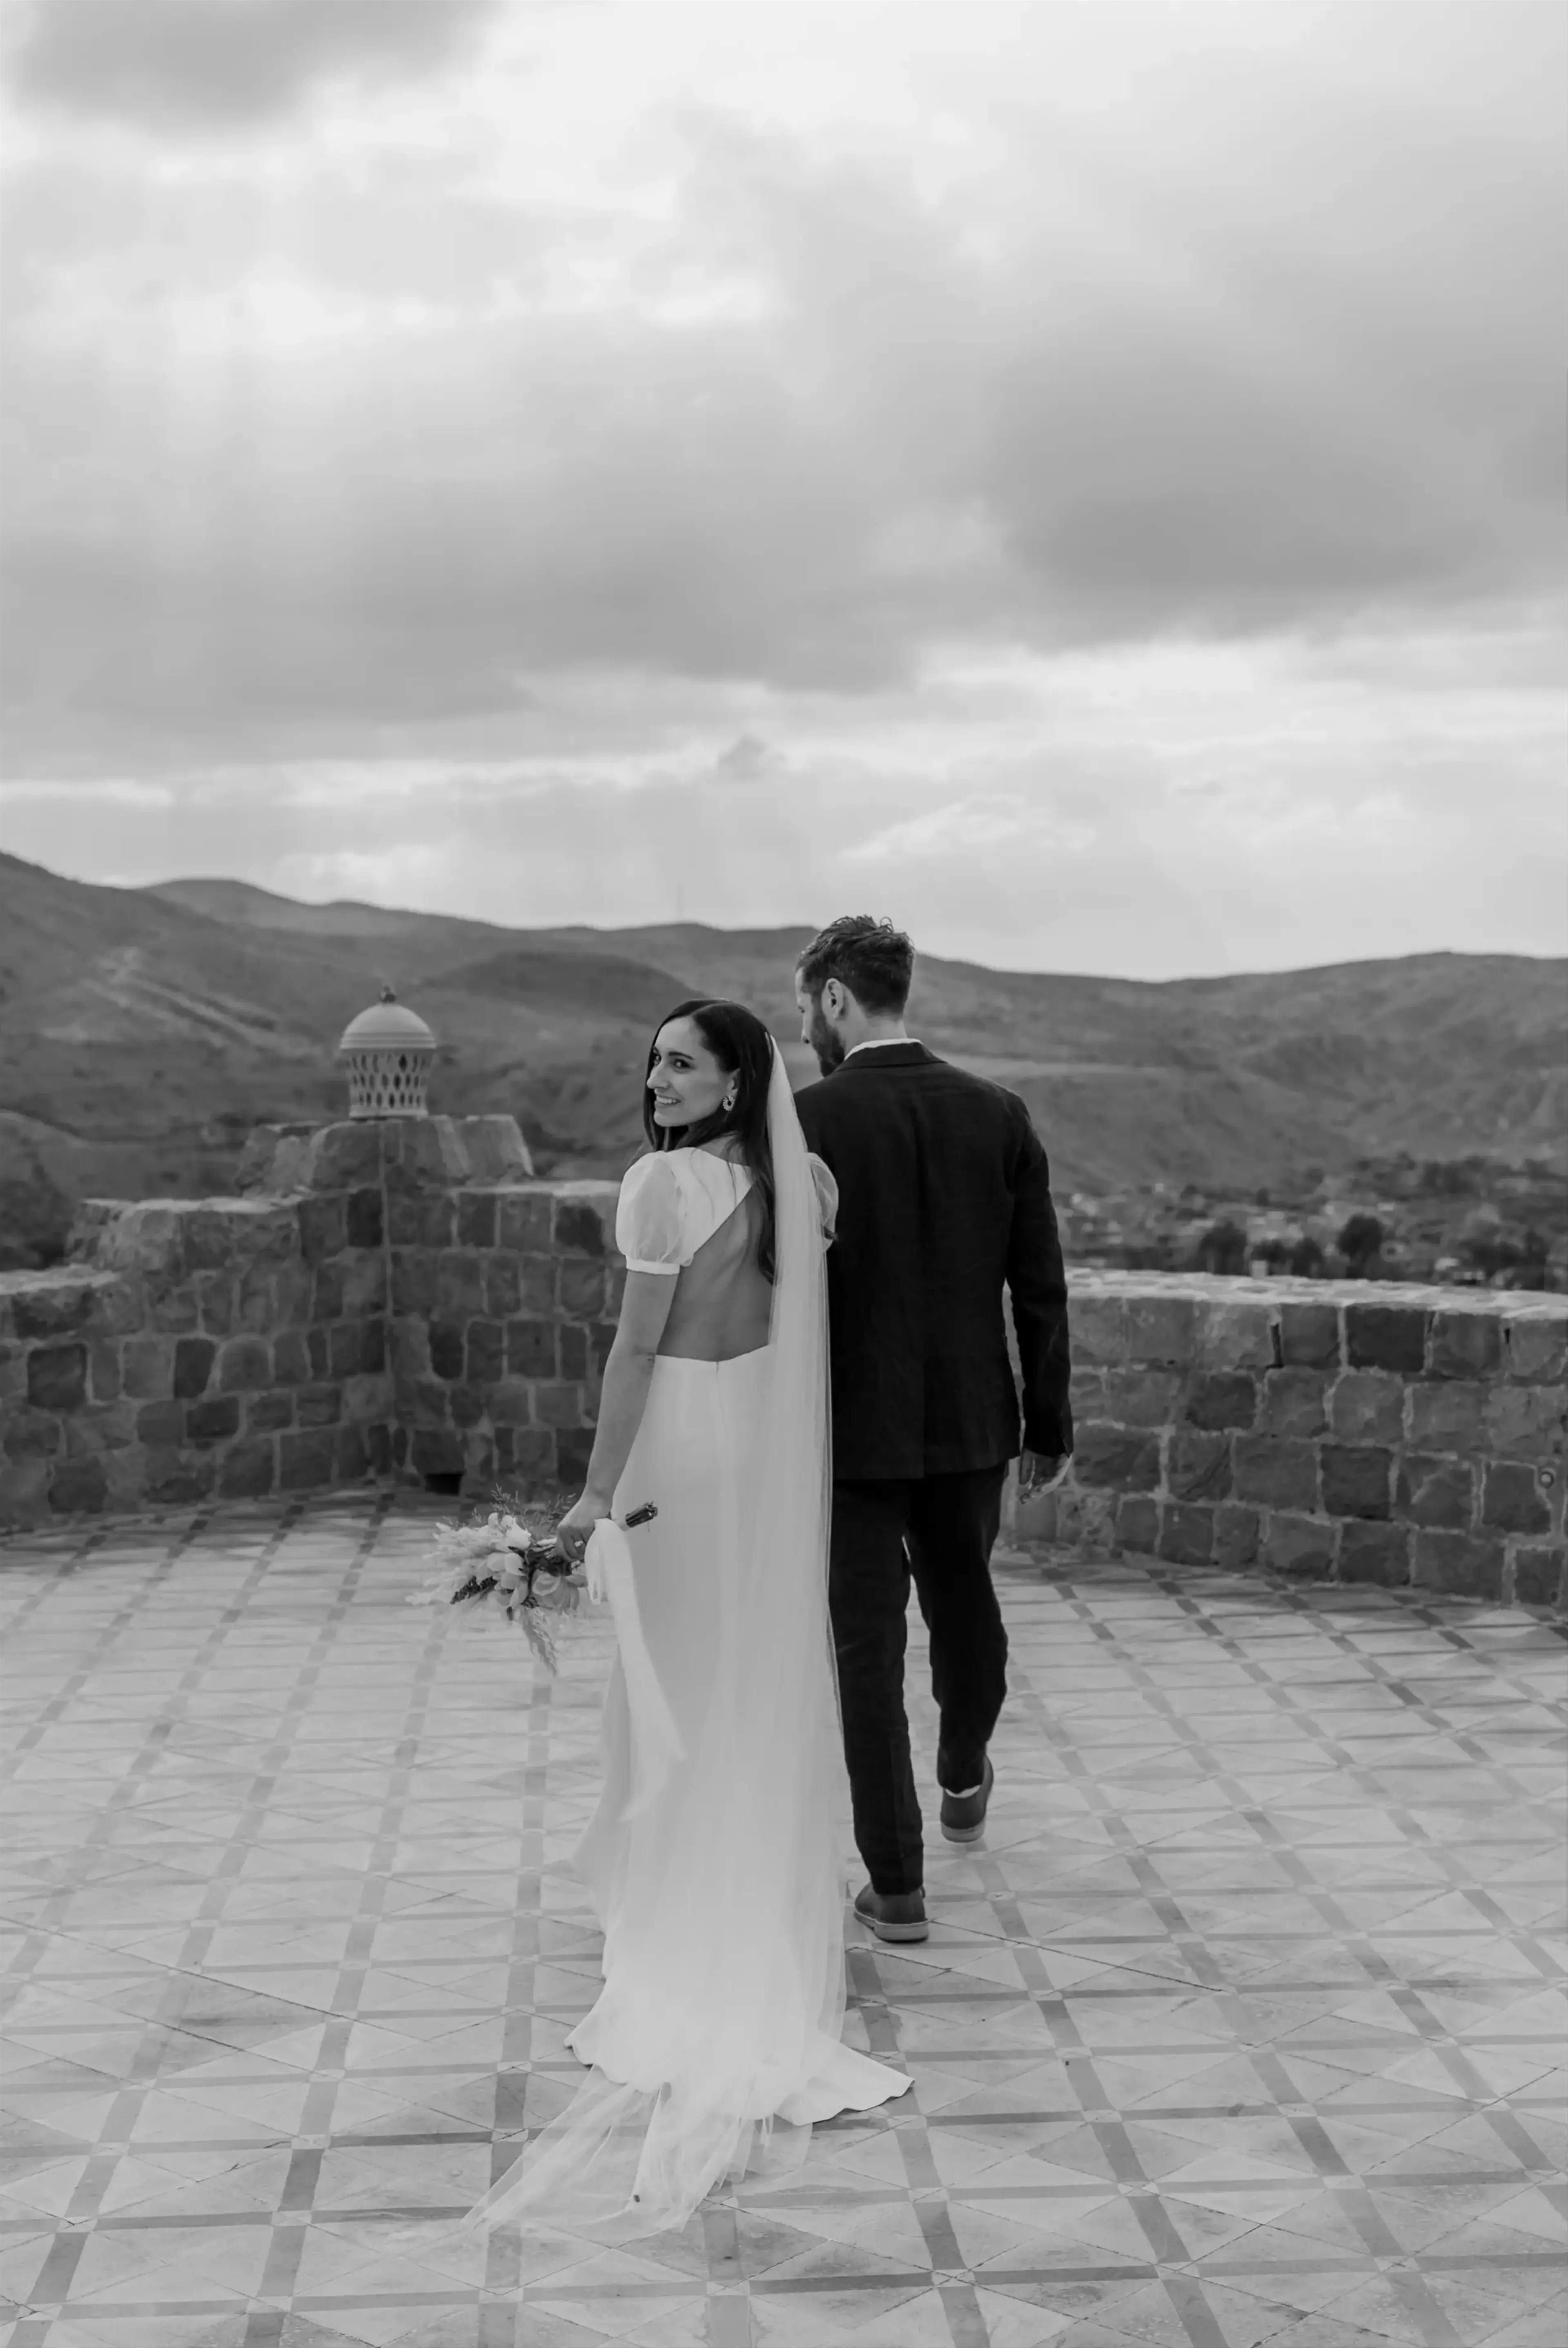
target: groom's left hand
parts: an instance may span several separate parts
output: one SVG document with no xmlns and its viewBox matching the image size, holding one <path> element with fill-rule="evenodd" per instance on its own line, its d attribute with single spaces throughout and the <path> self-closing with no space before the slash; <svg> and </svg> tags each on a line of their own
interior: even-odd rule
<svg viewBox="0 0 1568 2348">
<path fill-rule="evenodd" d="M 1018 1478 L 1018 1497 L 1020 1501 L 1027 1500 L 1053 1482 L 1064 1468 L 1066 1455 L 1050 1455 L 1025 1449 L 1020 1456 Z"/>
</svg>

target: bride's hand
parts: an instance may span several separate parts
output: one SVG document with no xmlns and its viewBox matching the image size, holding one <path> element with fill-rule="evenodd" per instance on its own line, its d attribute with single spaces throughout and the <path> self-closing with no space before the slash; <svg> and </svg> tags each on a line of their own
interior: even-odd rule
<svg viewBox="0 0 1568 2348">
<path fill-rule="evenodd" d="M 596 1524 L 611 1513 L 610 1501 L 603 1496 L 586 1490 L 581 1498 L 561 1519 L 557 1530 L 557 1540 L 563 1551 L 574 1564 L 580 1563 Z"/>
</svg>

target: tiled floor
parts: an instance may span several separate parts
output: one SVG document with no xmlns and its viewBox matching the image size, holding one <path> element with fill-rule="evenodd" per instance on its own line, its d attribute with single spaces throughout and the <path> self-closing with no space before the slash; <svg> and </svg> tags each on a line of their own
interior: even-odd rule
<svg viewBox="0 0 1568 2348">
<path fill-rule="evenodd" d="M 1122 1568 L 1002 1566 L 1015 1667 L 987 1844 L 930 1859 L 931 1941 L 897 1955 L 852 1934 L 853 2028 L 914 2070 L 914 2098 L 817 2131 L 807 2170 L 789 2187 L 713 2203 L 683 2238 L 614 2254 L 552 2235 L 533 2244 L 521 2285 L 494 2250 L 452 2251 L 437 2221 L 467 2206 L 576 2072 L 561 2041 L 594 1989 L 597 1942 L 565 1860 L 590 1789 L 606 1627 L 581 1635 L 555 1684 L 532 1676 L 519 1643 L 402 1602 L 421 1570 L 431 1512 L 351 1502 L 12 1540 L 0 1582 L 11 1620 L 9 2140 L 5 2172 L 8 2348 L 472 2348 L 843 2343 L 886 2348 L 1406 2343 L 1558 2348 L 1565 2334 L 1561 2117 L 1563 1647 L 1544 1623 L 1478 1607 Z"/>
</svg>

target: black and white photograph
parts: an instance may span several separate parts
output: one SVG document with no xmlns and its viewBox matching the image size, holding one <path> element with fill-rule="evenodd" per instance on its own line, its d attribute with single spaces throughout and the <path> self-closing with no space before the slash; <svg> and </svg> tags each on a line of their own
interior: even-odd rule
<svg viewBox="0 0 1568 2348">
<path fill-rule="evenodd" d="M 1568 2333 L 1568 0 L 0 0 L 0 2348 L 1558 2348 Z"/>
</svg>

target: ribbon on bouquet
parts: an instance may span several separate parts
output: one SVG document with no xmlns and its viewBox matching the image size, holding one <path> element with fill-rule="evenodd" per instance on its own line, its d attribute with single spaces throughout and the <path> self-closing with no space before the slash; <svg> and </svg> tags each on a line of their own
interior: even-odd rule
<svg viewBox="0 0 1568 2348">
<path fill-rule="evenodd" d="M 632 1552 L 623 1522 L 610 1517 L 597 1521 L 585 1552 L 588 1594 L 596 1602 L 608 1599 L 615 1628 L 626 1686 L 632 1733 L 632 1792 L 623 1816 L 634 1817 L 651 1802 L 684 1750 L 646 1644 L 637 1603 Z M 640 1510 L 624 1521 L 632 1524 L 641 1519 Z"/>
</svg>

